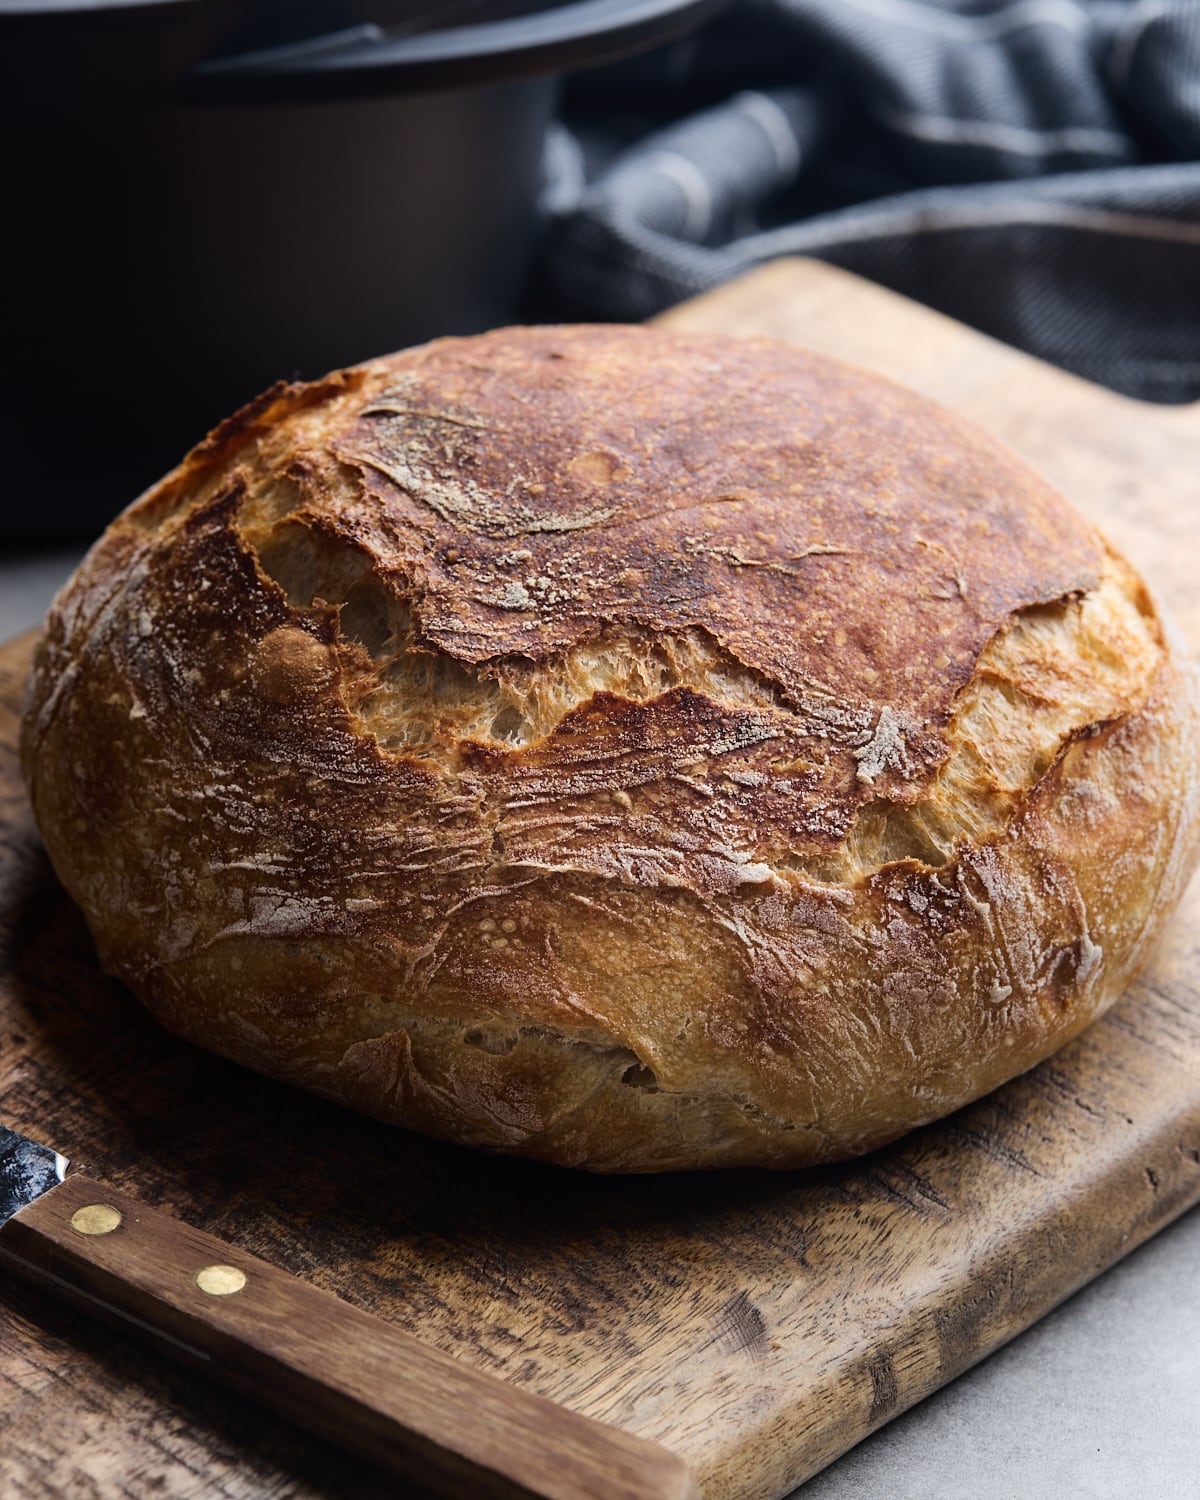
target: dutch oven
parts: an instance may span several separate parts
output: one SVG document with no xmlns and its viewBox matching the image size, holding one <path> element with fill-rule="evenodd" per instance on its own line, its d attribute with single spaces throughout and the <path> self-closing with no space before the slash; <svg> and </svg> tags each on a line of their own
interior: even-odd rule
<svg viewBox="0 0 1200 1500">
<path fill-rule="evenodd" d="M 279 377 L 304 377 L 444 333 L 470 333 L 510 320 L 536 232 L 543 146 L 561 72 L 605 62 L 678 36 L 718 8 L 722 0 L 578 0 L 569 4 L 460 0 L 0 0 L 0 115 L 7 225 L 3 410 L 5 470 L 0 527 L 10 538 L 94 528 L 176 460 L 204 429 Z"/>
</svg>

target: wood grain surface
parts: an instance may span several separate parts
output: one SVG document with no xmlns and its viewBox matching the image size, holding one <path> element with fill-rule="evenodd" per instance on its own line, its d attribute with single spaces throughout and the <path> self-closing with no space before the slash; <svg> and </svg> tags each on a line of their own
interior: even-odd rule
<svg viewBox="0 0 1200 1500">
<path fill-rule="evenodd" d="M 82 919 L 55 885 L 32 828 L 15 764 L 17 712 L 30 641 L 0 647 L 0 1117 L 122 1189 L 386 1318 L 481 1369 L 675 1450 L 696 1470 L 706 1500 L 781 1495 L 882 1423 L 1003 1343 L 1200 1198 L 1200 888 L 1195 883 L 1146 976 L 1115 1010 L 1053 1059 L 976 1105 L 856 1164 L 813 1173 L 602 1179 L 476 1155 L 387 1129 L 213 1059 L 165 1035 L 98 969 Z M 1145 407 L 1093 388 L 843 274 L 813 264 L 781 263 L 669 315 L 669 323 L 787 336 L 884 371 L 977 418 L 1033 461 L 1142 565 L 1196 647 L 1200 644 L 1200 592 L 1194 588 L 1200 413 Z M 60 1497 L 381 1497 L 395 1492 L 391 1478 L 0 1276 L 0 1494 L 26 1500 Z"/>
</svg>

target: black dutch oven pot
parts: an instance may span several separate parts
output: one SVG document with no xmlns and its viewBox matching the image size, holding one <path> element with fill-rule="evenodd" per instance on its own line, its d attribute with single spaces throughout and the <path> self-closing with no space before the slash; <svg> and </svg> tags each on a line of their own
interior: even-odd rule
<svg viewBox="0 0 1200 1500">
<path fill-rule="evenodd" d="M 92 529 L 175 461 L 205 428 L 279 377 L 305 377 L 440 334 L 477 331 L 510 319 L 535 235 L 543 144 L 561 72 L 605 62 L 678 36 L 720 7 L 721 0 L 581 0 L 566 4 L 498 3 L 492 0 L 134 0 L 0 0 L 0 133 L 5 206 L 4 467 L 0 528 L 10 539 Z"/>
</svg>

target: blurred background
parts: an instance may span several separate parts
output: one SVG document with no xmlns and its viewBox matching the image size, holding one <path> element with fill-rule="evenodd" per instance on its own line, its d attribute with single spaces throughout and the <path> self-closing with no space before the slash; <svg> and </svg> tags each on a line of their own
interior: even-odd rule
<svg viewBox="0 0 1200 1500">
<path fill-rule="evenodd" d="M 407 0 L 0 0 L 0 164 L 7 211 L 0 532 L 8 545 L 86 539 L 223 416 L 278 378 L 306 377 L 411 343 L 519 319 L 640 319 L 779 254 L 826 258 L 1087 377 L 1148 401 L 1183 402 L 1200 395 L 1200 5 L 1191 0 Z"/>
</svg>

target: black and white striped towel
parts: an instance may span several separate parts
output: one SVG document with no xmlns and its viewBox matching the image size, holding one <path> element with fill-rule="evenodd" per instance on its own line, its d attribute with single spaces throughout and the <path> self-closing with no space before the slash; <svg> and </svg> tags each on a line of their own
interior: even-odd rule
<svg viewBox="0 0 1200 1500">
<path fill-rule="evenodd" d="M 1200 399 L 1200 0 L 740 0 L 717 23 L 670 50 L 574 79 L 550 149 L 547 196 L 552 218 L 537 278 L 539 316 L 636 320 L 778 254 L 812 254 L 876 280 L 1069 369 L 1133 395 L 1166 402 Z"/>
</svg>

